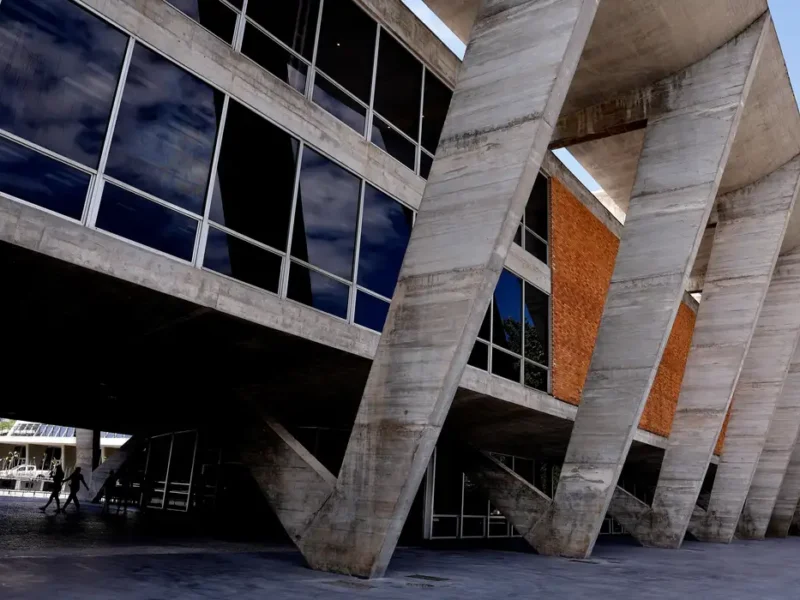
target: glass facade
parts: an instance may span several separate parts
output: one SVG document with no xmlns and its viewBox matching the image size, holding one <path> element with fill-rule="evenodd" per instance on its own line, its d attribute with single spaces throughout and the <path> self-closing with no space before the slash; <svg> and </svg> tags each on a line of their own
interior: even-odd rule
<svg viewBox="0 0 800 600">
<path fill-rule="evenodd" d="M 524 215 L 514 240 L 521 247 L 544 263 L 549 265 L 549 208 L 550 202 L 549 179 L 544 175 L 540 173 L 536 180 L 525 209 Z"/>
<path fill-rule="evenodd" d="M 0 5 L 0 77 L 0 194 L 35 205 L 132 242 L 377 331 L 383 329 L 415 218 L 414 211 L 247 107 L 70 0 L 3 0 Z M 450 91 L 405 48 L 349 0 L 287 0 L 278 4 L 229 0 L 169 0 L 173 6 L 257 60 L 280 71 L 291 86 L 298 81 L 285 66 L 294 64 L 306 79 L 301 87 L 325 108 L 366 132 L 369 124 L 374 141 L 412 168 L 429 169 L 450 100 Z M 510 273 L 504 273 L 470 363 L 501 376 L 546 390 L 549 359 L 548 297 Z M 527 208 L 524 227 L 547 241 L 547 180 L 531 195 L 544 201 Z M 235 32 L 231 33 L 227 13 L 235 15 Z M 271 61 L 280 52 L 290 60 Z"/>
<path fill-rule="evenodd" d="M 468 363 L 476 368 L 487 370 L 493 374 L 545 392 L 549 392 L 550 336 L 550 300 L 549 295 L 505 269 L 501 274 L 491 303 L 483 322 Z"/>
</svg>

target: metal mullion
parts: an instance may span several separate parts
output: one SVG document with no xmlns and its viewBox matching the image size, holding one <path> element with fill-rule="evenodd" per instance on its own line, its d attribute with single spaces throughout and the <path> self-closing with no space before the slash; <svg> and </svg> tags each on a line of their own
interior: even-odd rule
<svg viewBox="0 0 800 600">
<path fill-rule="evenodd" d="M 202 264 L 204 259 L 206 243 L 208 234 L 210 207 L 212 202 L 214 190 L 217 180 L 217 172 L 223 139 L 225 132 L 225 127 L 230 98 L 229 94 L 225 94 L 219 123 L 217 136 L 211 162 L 208 183 L 208 187 L 205 198 L 205 204 L 201 222 L 196 239 L 196 245 L 193 254 L 193 264 L 199 268 Z"/>
<path fill-rule="evenodd" d="M 276 255 L 280 257 L 286 256 L 285 252 L 276 249 L 264 243 L 249 237 L 227 227 L 218 224 L 209 220 L 208 224 L 210 229 L 211 228 L 218 230 L 226 234 L 241 240 L 262 250 Z"/>
<path fill-rule="evenodd" d="M 367 116 L 369 116 L 370 108 L 368 104 L 364 102 L 360 99 L 355 96 L 349 91 L 338 83 L 331 77 L 321 70 L 317 69 L 318 74 L 322 75 L 325 80 L 333 85 L 342 92 L 357 103 L 367 111 Z"/>
<path fill-rule="evenodd" d="M 348 322 L 354 322 L 355 308 L 357 292 L 358 269 L 360 253 L 361 239 L 365 198 L 366 183 L 362 178 L 360 182 L 359 207 L 357 218 L 354 262 L 352 272 L 352 284 L 349 291 L 348 310 Z"/>
<path fill-rule="evenodd" d="M 138 196 L 170 209 L 178 213 L 200 222 L 203 216 L 168 202 L 122 181 L 110 176 L 104 176 L 104 179 L 109 183 Z"/>
<path fill-rule="evenodd" d="M 493 294 L 488 308 L 490 319 L 490 329 L 487 342 L 488 349 L 487 368 L 488 373 L 493 374 L 493 346 L 494 328 L 493 324 L 494 318 L 494 314 L 493 308 L 494 300 Z"/>
<path fill-rule="evenodd" d="M 228 0 L 217 0 L 238 14 L 241 12 L 240 9 L 237 8 L 233 5 L 228 2 Z M 245 5 L 243 4 L 243 11 Z"/>
<path fill-rule="evenodd" d="M 346 279 L 326 271 L 321 268 L 316 266 L 309 262 L 295 257 L 291 257 L 290 260 L 301 266 L 335 280 L 336 281 L 345 285 L 352 287 L 353 283 Z"/>
<path fill-rule="evenodd" d="M 232 47 L 235 52 L 240 53 L 247 21 L 246 16 L 246 12 L 248 4 L 248 0 L 243 0 L 241 12 L 237 10 L 237 23 Z"/>
<path fill-rule="evenodd" d="M 526 287 L 524 284 L 524 279 L 522 279 L 521 290 L 521 307 L 520 305 L 521 313 L 521 345 L 520 352 L 521 356 L 520 375 L 520 384 L 524 386 L 525 380 L 525 366 L 526 355 L 525 350 L 526 348 L 525 343 L 526 333 L 525 335 L 526 325 L 525 313 L 526 309 Z"/>
<path fill-rule="evenodd" d="M 164 484 L 164 489 L 162 499 L 162 503 L 161 510 L 164 510 L 166 507 L 167 496 L 169 491 L 170 473 L 173 450 L 174 446 L 175 434 L 173 433 L 170 437 L 170 446 Z"/>
<path fill-rule="evenodd" d="M 16 135 L 6 130 L 0 129 L 0 137 L 5 138 L 13 142 L 44 155 L 50 158 L 90 175 L 96 175 L 96 169 L 88 167 L 79 162 L 57 153 L 44 147 Z"/>
<path fill-rule="evenodd" d="M 103 234 L 132 246 L 136 247 L 180 263 L 189 266 L 194 267 L 191 261 L 184 259 L 147 245 L 107 230 L 99 228 L 95 228 L 95 230 L 100 232 Z"/>
<path fill-rule="evenodd" d="M 324 4 L 324 0 L 320 0 L 318 12 L 314 42 L 314 46 L 312 52 L 312 57 L 310 73 L 308 75 L 308 80 L 306 94 L 307 98 L 312 99 L 316 76 L 316 66 L 319 44 L 319 39 L 322 26 L 322 20 Z"/>
<path fill-rule="evenodd" d="M 416 172 L 419 176 L 421 172 L 422 144 L 422 130 L 424 114 L 424 107 L 425 87 L 427 67 L 422 62 L 422 73 L 421 90 L 418 115 L 418 130 L 416 148 Z"/>
<path fill-rule="evenodd" d="M 0 190 L 0 198 L 4 198 L 17 203 L 36 209 L 79 225 L 82 225 L 81 220 L 63 214 L 21 198 Z M 89 191 L 91 191 L 91 183 L 88 187 Z"/>
<path fill-rule="evenodd" d="M 394 125 L 386 118 L 376 111 L 373 110 L 374 115 L 377 115 L 381 121 L 388 125 L 389 127 L 402 136 L 410 143 L 416 147 L 417 143 L 409 136 L 405 132 L 401 131 L 398 127 Z"/>
<path fill-rule="evenodd" d="M 391 299 L 384 296 L 365 287 L 360 285 L 356 285 L 357 289 L 361 292 L 374 297 L 383 301 L 390 303 Z"/>
<path fill-rule="evenodd" d="M 103 179 L 118 117 L 134 49 L 136 42 L 133 37 L 129 36 L 128 42 L 110 115 L 103 147 L 97 169 L 97 174 L 92 186 L 89 203 L 87 202 L 82 220 L 88 228 L 95 228 L 103 186 Z"/>
<path fill-rule="evenodd" d="M 286 298 L 288 293 L 288 283 L 291 252 L 296 214 L 300 192 L 300 180 L 305 144 L 302 140 L 299 140 L 297 154 L 293 193 L 287 236 L 285 257 L 284 255 L 281 271 L 281 278 L 279 284 L 278 296 L 281 298 Z"/>
<path fill-rule="evenodd" d="M 299 54 L 294 50 L 261 25 L 250 18 L 245 17 L 246 22 L 250 25 L 256 28 L 256 29 L 289 53 L 299 59 L 310 68 L 312 64 L 304 57 Z"/>
<path fill-rule="evenodd" d="M 549 372 L 549 368 L 546 366 L 541 364 L 534 360 L 525 358 L 525 360 L 536 366 L 541 369 Z"/>
<path fill-rule="evenodd" d="M 192 459 L 192 464 L 190 472 L 190 477 L 189 481 L 188 494 L 187 498 L 184 512 L 188 512 L 191 505 L 195 466 L 196 466 L 198 444 L 200 435 L 199 431 L 195 431 L 195 441 Z"/>
<path fill-rule="evenodd" d="M 377 77 L 377 68 L 379 56 L 380 38 L 382 28 L 381 25 L 376 22 L 375 46 L 374 50 L 373 61 L 370 96 L 366 122 L 366 131 L 364 135 L 367 140 L 371 140 L 371 136 L 373 120 L 374 101 Z"/>
</svg>

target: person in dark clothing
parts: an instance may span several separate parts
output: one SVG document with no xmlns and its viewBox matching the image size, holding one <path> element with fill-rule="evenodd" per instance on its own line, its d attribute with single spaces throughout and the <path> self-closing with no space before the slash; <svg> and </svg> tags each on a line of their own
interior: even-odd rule
<svg viewBox="0 0 800 600">
<path fill-rule="evenodd" d="M 104 497 L 102 514 L 108 513 L 109 505 L 113 498 L 112 498 L 115 493 L 117 484 L 118 476 L 114 470 L 111 470 L 103 487 Z"/>
<path fill-rule="evenodd" d="M 57 508 L 56 513 L 60 512 L 61 509 L 60 504 L 60 498 L 59 498 L 63 484 L 65 475 L 61 465 L 57 465 L 53 474 L 53 483 L 54 487 L 45 506 L 39 508 L 44 513 L 51 503 L 55 500 Z"/>
<path fill-rule="evenodd" d="M 64 480 L 64 483 L 69 483 L 70 491 L 69 495 L 61 512 L 65 512 L 69 503 L 74 501 L 76 511 L 80 511 L 80 504 L 78 500 L 77 495 L 80 489 L 80 485 L 83 484 L 87 491 L 90 491 L 81 472 L 82 471 L 81 467 L 76 467 L 72 474 Z"/>
</svg>

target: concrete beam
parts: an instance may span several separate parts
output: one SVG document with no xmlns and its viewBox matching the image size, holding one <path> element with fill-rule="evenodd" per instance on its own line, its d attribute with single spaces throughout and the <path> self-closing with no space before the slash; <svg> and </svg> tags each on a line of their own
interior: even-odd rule
<svg viewBox="0 0 800 600">
<path fill-rule="evenodd" d="M 800 502 L 800 443 L 796 443 L 791 456 L 768 526 L 767 535 L 774 537 L 787 537 Z M 797 386 L 798 382 L 793 381 L 791 385 Z M 791 373 L 789 379 L 795 379 Z M 786 384 L 783 389 L 788 392 Z"/>
<path fill-rule="evenodd" d="M 703 301 L 700 305 L 678 402 L 652 505 L 635 528 L 629 529 L 644 545 L 671 548 L 681 545 L 709 465 L 754 333 L 800 185 L 800 157 L 768 177 L 742 190 L 721 197 L 718 202 L 718 220 L 706 278 Z"/>
<path fill-rule="evenodd" d="M 746 539 L 764 539 L 779 497 L 783 490 L 784 484 L 789 483 L 786 492 L 790 497 L 787 501 L 796 508 L 800 495 L 799 482 L 786 481 L 787 471 L 800 431 L 800 353 L 796 350 L 773 415 L 766 438 L 737 528 L 738 537 Z"/>
<path fill-rule="evenodd" d="M 543 158 L 597 8 L 598 0 L 486 0 L 470 42 L 405 258 L 387 320 L 369 376 L 333 496 L 312 521 L 298 545 L 313 568 L 370 577 L 379 576 L 385 571 L 445 420 Z"/>
<path fill-rule="evenodd" d="M 761 453 L 766 443 L 769 428 L 800 334 L 800 313 L 797 309 L 797 299 L 800 292 L 800 252 L 779 257 L 734 395 L 723 450 L 717 470 L 707 510 L 700 518 L 693 516 L 688 529 L 699 540 L 727 543 L 733 538 Z"/>
<path fill-rule="evenodd" d="M 661 113 L 649 119 L 632 197 L 588 375 L 553 504 L 532 535 L 539 553 L 584 557 L 590 555 L 609 506 L 673 324 L 717 191 L 764 43 L 770 17 L 764 16 L 739 36 L 687 70 L 670 78 L 662 86 L 671 90 Z"/>
<path fill-rule="evenodd" d="M 537 488 L 487 453 L 470 448 L 466 449 L 465 471 L 467 475 L 488 497 L 492 503 L 511 523 L 519 534 L 526 538 L 549 507 L 551 499 Z"/>
</svg>

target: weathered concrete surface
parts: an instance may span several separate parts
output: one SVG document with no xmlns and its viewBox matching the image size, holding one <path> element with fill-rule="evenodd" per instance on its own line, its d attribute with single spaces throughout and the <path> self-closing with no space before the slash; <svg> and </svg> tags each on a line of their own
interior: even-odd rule
<svg viewBox="0 0 800 600">
<path fill-rule="evenodd" d="M 767 535 L 775 537 L 787 537 L 793 520 L 798 511 L 798 505 L 800 501 L 800 444 L 796 443 L 794 448 L 770 519 L 768 524 Z M 788 392 L 786 384 L 783 391 Z M 790 373 L 789 379 L 793 378 Z"/>
<path fill-rule="evenodd" d="M 653 381 L 709 217 L 770 24 L 769 17 L 762 17 L 740 36 L 685 71 L 674 76 L 668 87 L 674 90 L 664 105 L 664 112 L 649 120 L 632 199 L 584 390 L 552 507 L 540 522 L 533 535 L 538 552 L 580 557 L 589 556 L 601 527 Z"/>
<path fill-rule="evenodd" d="M 721 197 L 718 202 L 718 219 L 705 284 L 677 406 L 651 509 L 642 523 L 630 531 L 645 545 L 676 548 L 681 544 L 698 497 L 754 333 L 800 184 L 800 157 L 766 178 L 739 191 Z"/>
<path fill-rule="evenodd" d="M 279 423 L 268 415 L 262 413 L 258 415 L 262 421 L 246 434 L 240 445 L 240 455 L 243 464 L 247 466 L 277 517 L 291 539 L 297 541 L 305 530 L 309 522 L 332 495 L 337 479 L 299 442 Z"/>
<path fill-rule="evenodd" d="M 765 444 L 760 456 L 740 519 L 736 534 L 743 539 L 761 539 L 765 537 L 779 497 L 785 485 L 789 484 L 786 493 L 790 497 L 783 501 L 796 507 L 800 496 L 799 482 L 786 481 L 787 471 L 800 431 L 800 354 L 795 350 L 781 394 L 777 402 L 767 435 Z M 797 488 L 797 496 L 790 488 Z"/>
<path fill-rule="evenodd" d="M 93 483 L 93 472 L 99 464 L 101 456 L 100 439 L 100 431 L 83 429 L 78 428 L 76 431 L 76 462 L 75 466 L 81 468 L 82 474 L 89 490 L 86 490 L 81 484 L 79 498 L 82 500 L 91 498 L 91 491 Z"/>
<path fill-rule="evenodd" d="M 91 483 L 87 480 L 90 488 L 89 497 L 94 501 L 99 501 L 103 487 L 108 479 L 112 470 L 118 474 L 120 470 L 131 456 L 142 447 L 143 440 L 136 436 L 133 436 L 127 441 L 112 455 L 94 469 L 91 478 Z"/>
<path fill-rule="evenodd" d="M 511 523 L 519 534 L 526 537 L 545 512 L 551 501 L 549 497 L 505 465 L 486 453 L 467 447 L 465 461 L 465 472 L 473 483 L 479 486 L 493 504 Z"/>
<path fill-rule="evenodd" d="M 689 530 L 696 538 L 706 541 L 729 543 L 733 536 L 762 451 L 765 445 L 769 428 L 800 334 L 800 313 L 797 309 L 797 299 L 800 292 L 800 252 L 781 256 L 778 260 L 737 386 L 734 394 L 724 447 L 716 473 L 707 511 L 699 518 L 692 516 Z"/>
<path fill-rule="evenodd" d="M 553 2 L 487 0 L 470 43 L 406 255 L 387 320 L 369 376 L 333 496 L 314 518 L 298 545 L 312 567 L 370 577 L 381 575 L 385 570 L 451 404 L 541 163 L 597 7 L 597 0 L 561 0 Z"/>
</svg>

